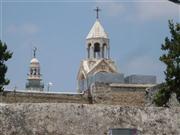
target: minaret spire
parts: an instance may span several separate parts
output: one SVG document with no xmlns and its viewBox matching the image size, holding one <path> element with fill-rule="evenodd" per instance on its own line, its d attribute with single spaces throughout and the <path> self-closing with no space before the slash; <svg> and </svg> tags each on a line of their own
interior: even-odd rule
<svg viewBox="0 0 180 135">
<path fill-rule="evenodd" d="M 99 11 L 100 11 L 102 10 L 98 7 L 95 7 L 97 8 L 93 10 L 96 11 L 96 19 L 99 19 Z"/>
<path fill-rule="evenodd" d="M 36 58 L 36 54 L 37 48 L 35 46 L 33 49 L 33 57 Z"/>
<path fill-rule="evenodd" d="M 40 64 L 37 58 L 36 57 L 36 53 L 37 49 L 35 46 L 33 49 L 33 57 L 30 62 L 29 70 L 28 79 L 27 77 L 28 82 L 26 84 L 26 89 L 28 90 L 43 91 L 44 87 L 44 85 L 42 81 L 40 70 Z"/>
</svg>

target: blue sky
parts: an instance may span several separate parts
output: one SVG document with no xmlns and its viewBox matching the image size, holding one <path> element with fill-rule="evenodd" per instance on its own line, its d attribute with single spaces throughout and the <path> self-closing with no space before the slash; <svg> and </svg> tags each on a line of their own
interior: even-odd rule
<svg viewBox="0 0 180 135">
<path fill-rule="evenodd" d="M 41 65 L 41 73 L 46 87 L 49 81 L 53 83 L 51 90 L 54 91 L 76 91 L 76 78 L 81 59 L 86 58 L 86 48 L 85 39 L 95 21 L 95 12 L 92 10 L 97 6 L 101 7 L 100 20 L 106 32 L 109 34 L 111 50 L 111 58 L 116 61 L 120 73 L 124 73 L 126 76 L 132 74 L 139 74 L 156 75 L 158 82 L 162 82 L 164 79 L 163 71 L 165 68 L 164 64 L 159 61 L 159 56 L 163 53 L 160 49 L 165 37 L 169 36 L 168 19 L 172 19 L 176 22 L 180 22 L 180 7 L 170 2 L 164 0 L 154 1 L 138 1 L 134 0 L 124 1 L 88 1 L 84 2 L 80 1 L 63 1 L 57 0 L 52 2 L 39 0 L 30 1 L 24 0 L 19 1 L 15 0 L 1 0 L 1 18 L 0 25 L 1 35 L 0 39 L 7 43 L 9 50 L 13 51 L 13 58 L 7 62 L 8 69 L 7 77 L 12 81 L 6 88 L 11 89 L 16 86 L 19 89 L 24 89 L 27 77 L 29 63 L 32 57 L 32 50 L 35 45 L 38 49 L 37 57 Z"/>
</svg>

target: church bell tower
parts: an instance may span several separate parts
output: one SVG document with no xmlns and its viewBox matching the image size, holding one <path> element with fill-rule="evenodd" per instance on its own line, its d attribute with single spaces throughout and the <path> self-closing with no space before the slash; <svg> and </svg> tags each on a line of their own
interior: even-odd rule
<svg viewBox="0 0 180 135">
<path fill-rule="evenodd" d="M 110 50 L 108 34 L 105 31 L 99 20 L 99 14 L 98 14 L 100 10 L 97 6 L 97 9 L 94 10 L 98 13 L 97 14 L 96 21 L 95 22 L 89 33 L 86 38 L 87 52 L 88 56 L 86 57 L 89 59 L 101 59 L 105 58 L 106 59 L 110 59 Z"/>
<path fill-rule="evenodd" d="M 39 91 L 43 91 L 44 87 L 44 83 L 43 85 L 40 72 L 40 64 L 37 58 L 36 59 L 36 54 L 37 48 L 34 48 L 33 51 L 33 57 L 30 62 L 29 70 L 28 79 L 27 78 L 28 82 L 26 84 L 26 89 L 28 90 Z"/>
<path fill-rule="evenodd" d="M 88 89 L 88 81 L 93 79 L 88 79 L 93 76 L 94 76 L 98 73 L 118 73 L 117 68 L 115 63 L 110 57 L 110 47 L 108 34 L 105 31 L 103 27 L 100 22 L 99 17 L 99 13 L 100 9 L 97 7 L 95 10 L 97 15 L 96 18 L 95 22 L 87 36 L 86 39 L 87 58 L 83 60 L 82 61 L 80 65 L 79 71 L 77 76 L 78 84 L 78 91 L 83 91 L 87 89 Z M 85 86 L 86 84 L 86 88 Z"/>
</svg>

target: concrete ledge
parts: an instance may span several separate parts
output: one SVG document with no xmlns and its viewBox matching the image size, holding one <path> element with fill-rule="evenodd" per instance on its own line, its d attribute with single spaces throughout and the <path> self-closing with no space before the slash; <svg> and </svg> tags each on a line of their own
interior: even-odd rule
<svg viewBox="0 0 180 135">
<path fill-rule="evenodd" d="M 157 84 L 125 84 L 115 83 L 111 83 L 110 86 L 113 87 L 118 87 L 131 88 L 147 88 L 155 86 Z"/>
<path fill-rule="evenodd" d="M 35 91 L 31 90 L 14 90 L 16 91 L 8 90 L 3 91 L 7 93 L 9 92 L 12 93 L 12 92 L 17 93 L 30 93 L 34 94 L 32 93 L 41 94 L 58 94 L 56 95 L 61 94 L 61 95 L 63 94 L 67 95 L 65 94 L 69 95 L 67 94 L 72 95 L 83 95 L 84 93 L 85 92 L 80 93 L 74 92 L 60 92 L 46 91 L 37 91 L 33 90 Z"/>
</svg>

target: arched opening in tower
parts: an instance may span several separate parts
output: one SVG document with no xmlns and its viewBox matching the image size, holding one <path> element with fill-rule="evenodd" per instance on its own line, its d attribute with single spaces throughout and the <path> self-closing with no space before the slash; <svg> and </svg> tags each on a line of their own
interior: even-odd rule
<svg viewBox="0 0 180 135">
<path fill-rule="evenodd" d="M 91 43 L 89 43 L 88 46 L 87 50 L 88 56 L 89 59 L 91 56 Z"/>
<path fill-rule="evenodd" d="M 94 46 L 94 58 L 100 58 L 100 44 L 99 43 L 95 43 Z"/>
</svg>

